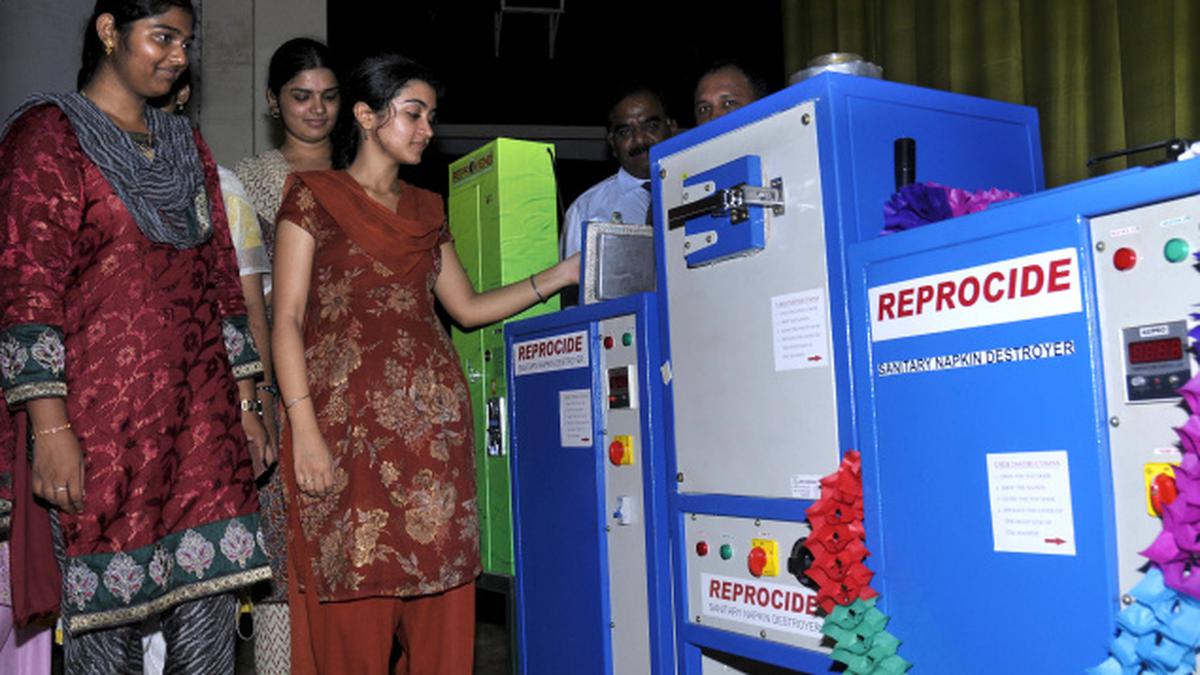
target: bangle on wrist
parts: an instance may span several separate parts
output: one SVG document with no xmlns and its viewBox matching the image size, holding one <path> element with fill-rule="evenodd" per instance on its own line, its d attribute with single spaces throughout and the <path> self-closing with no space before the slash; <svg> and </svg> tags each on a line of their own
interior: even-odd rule
<svg viewBox="0 0 1200 675">
<path fill-rule="evenodd" d="M 70 430 L 72 427 L 70 421 L 62 424 L 38 430 L 33 431 L 32 435 L 36 438 L 37 437 L 53 434 L 61 431 Z"/>
<path fill-rule="evenodd" d="M 285 410 L 291 409 L 293 407 L 298 403 L 306 399 L 310 398 L 311 393 L 289 400 L 285 402 Z"/>
<path fill-rule="evenodd" d="M 261 401 L 256 399 L 241 399 L 238 404 L 242 412 L 253 412 L 258 413 L 262 411 L 263 406 Z"/>
<path fill-rule="evenodd" d="M 543 303 L 546 301 L 546 297 L 541 293 L 536 284 L 535 279 L 535 275 L 530 275 L 529 280 L 531 287 L 538 299 L 538 301 Z"/>
<path fill-rule="evenodd" d="M 266 392 L 275 398 L 279 398 L 279 390 L 277 385 L 265 382 L 256 384 L 256 390 Z"/>
</svg>

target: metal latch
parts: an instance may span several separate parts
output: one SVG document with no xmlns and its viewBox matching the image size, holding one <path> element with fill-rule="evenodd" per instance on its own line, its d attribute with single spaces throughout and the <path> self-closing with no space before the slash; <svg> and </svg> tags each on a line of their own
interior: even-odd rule
<svg viewBox="0 0 1200 675">
<path fill-rule="evenodd" d="M 506 423 L 505 400 L 502 396 L 487 399 L 485 408 L 487 425 L 486 426 L 486 454 L 493 457 L 506 456 L 505 439 Z"/>
<path fill-rule="evenodd" d="M 731 224 L 737 224 L 749 219 L 749 207 L 771 208 L 773 215 L 781 215 L 785 212 L 782 178 L 774 178 L 768 187 L 747 185 L 743 183 L 716 192 L 706 197 L 670 209 L 668 213 L 668 229 L 676 229 L 685 225 L 687 221 L 700 216 L 717 216 L 728 215 Z"/>
</svg>

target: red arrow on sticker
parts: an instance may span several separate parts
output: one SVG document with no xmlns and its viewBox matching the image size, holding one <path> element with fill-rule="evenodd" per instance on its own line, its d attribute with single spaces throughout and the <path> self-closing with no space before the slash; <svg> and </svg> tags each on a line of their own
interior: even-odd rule
<svg viewBox="0 0 1200 675">
<path fill-rule="evenodd" d="M 1044 542 L 1047 543 L 1059 545 L 1062 545 L 1066 543 L 1066 540 L 1057 537 L 1055 538 L 1048 538 L 1044 539 Z"/>
<path fill-rule="evenodd" d="M 807 357 L 807 360 L 813 362 L 817 362 L 822 360 L 822 357 L 819 355 L 815 355 Z"/>
</svg>

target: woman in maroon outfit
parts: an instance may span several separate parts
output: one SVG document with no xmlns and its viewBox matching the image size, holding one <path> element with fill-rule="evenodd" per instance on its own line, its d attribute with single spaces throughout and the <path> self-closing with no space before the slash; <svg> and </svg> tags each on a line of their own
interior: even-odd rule
<svg viewBox="0 0 1200 675">
<path fill-rule="evenodd" d="M 289 597 L 292 607 L 293 673 L 470 673 L 474 625 L 474 580 L 479 571 L 478 534 L 469 403 L 464 377 L 448 336 L 434 313 L 435 297 L 459 324 L 477 327 L 517 313 L 578 279 L 578 257 L 570 258 L 524 281 L 477 295 L 454 251 L 440 196 L 405 183 L 396 176 L 400 166 L 418 164 L 431 138 L 438 96 L 431 73 L 401 56 L 367 58 L 342 85 L 344 118 L 339 124 L 335 165 L 345 170 L 295 173 L 278 216 L 273 335 L 278 379 L 290 423 L 280 461 L 289 485 Z M 402 646 L 400 655 L 390 653 L 394 639 Z"/>
<path fill-rule="evenodd" d="M 168 644 L 167 672 L 232 673 L 236 602 L 230 591 L 270 575 L 258 535 L 257 506 L 247 442 L 265 443 L 265 431 L 255 415 L 253 376 L 262 370 L 248 328 L 216 168 L 205 144 L 183 119 L 146 106 L 146 99 L 164 95 L 186 65 L 194 18 L 189 0 L 99 0 L 88 27 L 78 93 L 33 96 L 15 115 L 0 142 L 0 382 L 8 407 L 0 409 L 0 472 L 14 473 L 13 573 L 17 592 L 33 589 L 54 565 L 34 567 L 48 545 L 45 521 L 52 519 L 62 580 L 60 597 L 39 605 L 36 597 L 17 598 L 18 614 L 51 609 L 58 599 L 66 631 L 66 673 L 141 672 L 140 620 L 158 615 Z M 50 519 L 40 512 L 30 493 L 53 506 Z"/>
</svg>

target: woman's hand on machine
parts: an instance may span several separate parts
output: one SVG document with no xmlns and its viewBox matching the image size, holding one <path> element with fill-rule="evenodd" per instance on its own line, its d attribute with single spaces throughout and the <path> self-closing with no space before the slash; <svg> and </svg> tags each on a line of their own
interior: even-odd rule
<svg viewBox="0 0 1200 675">
<path fill-rule="evenodd" d="M 575 285 L 579 283 L 580 279 L 581 254 L 576 253 L 559 262 L 558 265 L 560 269 L 559 272 L 563 275 L 563 286 Z"/>
</svg>

